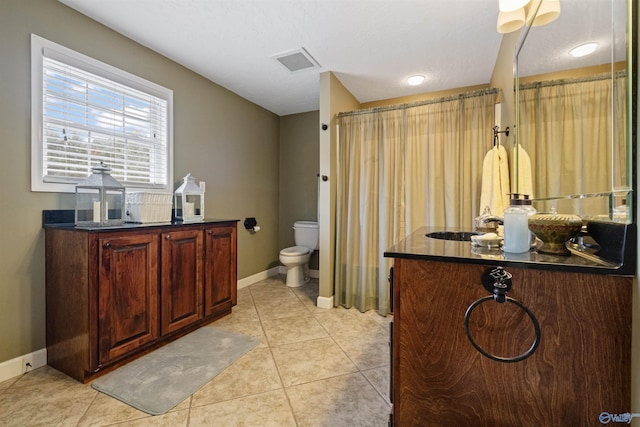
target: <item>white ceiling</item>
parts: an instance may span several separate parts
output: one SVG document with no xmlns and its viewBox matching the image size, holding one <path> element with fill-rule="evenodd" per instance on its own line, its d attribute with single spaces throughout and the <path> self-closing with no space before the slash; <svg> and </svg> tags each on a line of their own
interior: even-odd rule
<svg viewBox="0 0 640 427">
<path fill-rule="evenodd" d="M 331 70 L 360 102 L 365 102 L 445 89 L 489 83 L 502 37 L 496 32 L 497 0 L 93 0 L 59 0 L 67 5 L 247 99 L 279 115 L 319 110 L 319 73 Z M 293 73 L 274 59 L 275 54 L 305 48 L 322 67 Z M 429 81 L 418 87 L 407 87 L 405 79 L 416 72 L 426 75 Z"/>
<path fill-rule="evenodd" d="M 519 56 L 519 73 L 526 76 L 611 63 L 613 57 L 613 62 L 624 61 L 626 57 L 626 18 L 627 0 L 561 0 L 561 13 L 558 19 L 543 27 L 532 27 Z M 578 58 L 573 58 L 568 55 L 569 50 L 584 42 L 595 42 L 599 44 L 599 48 L 593 54 Z"/>
<path fill-rule="evenodd" d="M 502 37 L 496 30 L 498 0 L 92 0 L 59 0 L 65 4 L 124 35 L 192 70 L 237 94 L 280 116 L 319 109 L 319 73 L 331 70 L 358 101 L 365 102 L 488 83 L 492 75 Z M 303 48 L 319 63 L 320 67 L 291 73 L 273 57 L 274 55 Z M 411 87 L 404 82 L 411 74 L 424 74 L 428 79 L 423 85 Z M 585 0 L 563 0 L 563 15 L 569 4 L 584 4 Z M 588 1 L 606 4 L 603 0 Z"/>
</svg>

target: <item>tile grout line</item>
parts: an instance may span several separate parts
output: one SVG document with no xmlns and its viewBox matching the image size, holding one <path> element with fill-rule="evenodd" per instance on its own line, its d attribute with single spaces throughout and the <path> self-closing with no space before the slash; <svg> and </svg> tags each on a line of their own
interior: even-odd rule
<svg viewBox="0 0 640 427">
<path fill-rule="evenodd" d="M 309 310 L 313 317 L 328 335 L 331 339 L 353 365 L 357 370 L 356 372 L 339 374 L 319 380 L 310 381 L 294 385 L 299 386 L 303 384 L 309 384 L 315 382 L 356 374 L 356 373 L 360 375 L 380 397 L 383 401 L 389 404 L 389 400 L 369 379 L 364 373 L 364 371 L 339 343 L 336 339 L 334 334 L 322 323 L 318 319 L 315 312 L 310 309 Z M 294 291 L 294 293 L 306 307 L 306 305 L 298 293 Z M 369 368 L 369 370 L 383 367 L 384 365 L 372 368 Z M 381 328 L 384 327 L 381 323 L 376 321 Z M 286 393 L 287 388 L 286 385 L 284 388 Z M 344 308 L 346 310 L 350 309 Z"/>
<path fill-rule="evenodd" d="M 300 426 L 304 421 L 305 412 L 303 407 L 299 408 L 298 414 L 294 409 L 294 404 L 298 403 L 298 387 L 316 383 L 320 387 L 323 382 L 351 376 L 357 373 L 369 385 L 365 388 L 371 387 L 382 401 L 387 407 L 389 403 L 385 395 L 384 371 L 371 372 L 371 379 L 365 375 L 365 371 L 373 371 L 387 365 L 376 366 L 382 362 L 377 346 L 369 348 L 376 353 L 370 353 L 374 358 L 360 358 L 359 347 L 354 348 L 355 351 L 348 352 L 349 348 L 340 331 L 347 333 L 355 328 L 358 332 L 359 321 L 364 320 L 361 313 L 350 312 L 344 307 L 338 308 L 347 313 L 337 312 L 335 306 L 328 310 L 317 311 L 315 304 L 310 304 L 314 297 L 314 287 L 319 284 L 311 282 L 300 288 L 289 288 L 280 280 L 265 282 L 259 282 L 248 287 L 241 306 L 240 317 L 237 319 L 239 323 L 252 322 L 251 328 L 256 332 L 261 331 L 268 353 L 263 353 L 266 361 L 271 362 L 276 371 L 269 375 L 273 380 L 274 389 L 243 396 L 238 396 L 220 401 L 213 402 L 210 404 L 219 404 L 228 400 L 234 400 L 282 390 L 287 401 L 287 405 L 279 398 L 283 416 L 291 417 L 294 426 Z M 289 363 L 285 363 L 280 366 L 276 363 L 275 353 L 278 353 L 277 349 L 283 346 L 292 345 L 320 340 L 326 340 L 326 345 L 336 346 L 346 359 L 332 371 L 323 372 L 322 378 L 317 378 L 313 375 L 305 376 L 311 380 L 286 386 L 283 378 L 289 368 Z M 289 342 L 285 339 L 282 344 L 277 344 L 279 335 L 274 333 L 271 323 L 264 325 L 265 321 L 270 323 L 288 310 L 282 311 L 285 304 L 290 303 L 296 317 L 309 315 L 320 327 L 318 333 L 297 335 L 295 328 L 291 329 L 291 339 L 304 337 L 303 341 Z M 103 410 L 103 401 L 99 400 L 100 393 L 95 391 L 92 397 L 87 394 L 88 401 L 85 407 L 79 408 L 74 417 L 79 416 L 78 421 L 72 425 L 80 426 L 97 420 L 96 415 Z M 180 418 L 180 425 L 188 427 L 197 424 L 197 419 L 194 394 L 190 394 L 188 403 L 180 412 L 184 411 Z M 0 396 L 22 388 L 19 385 L 25 376 L 23 375 L 8 383 L 0 391 Z M 135 417 L 120 421 L 111 420 L 109 425 L 116 426 L 122 426 L 148 418 L 152 419 L 155 417 L 144 414 L 143 418 Z M 345 367 L 348 359 L 354 369 L 350 372 L 335 373 L 340 370 L 339 366 Z M 291 293 L 296 296 L 295 300 L 306 308 L 298 311 L 297 305 L 290 298 Z M 48 382 L 56 382 L 57 378 L 46 375 L 42 378 Z M 369 318 L 365 323 L 375 320 L 379 327 L 384 327 L 384 322 Z M 309 365 L 305 372 L 314 374 L 314 365 Z M 311 338 L 312 336 L 319 335 L 320 331 L 324 331 L 327 336 Z M 334 323 L 337 327 L 344 323 L 345 328 L 340 327 L 329 330 Z M 25 387 L 31 387 L 32 381 L 25 381 Z M 362 360 L 362 367 L 357 364 L 355 360 Z M 291 363 L 297 364 L 299 360 L 291 359 Z M 323 314 L 334 312 L 324 319 Z M 365 333 L 371 328 L 364 328 L 361 333 Z M 344 347 L 338 342 L 339 338 L 343 340 Z M 262 314 L 258 309 L 258 305 L 263 307 Z M 272 339 L 267 335 L 267 331 L 273 334 Z M 253 321 L 259 321 L 260 329 Z M 265 355 L 270 354 L 270 361 Z M 363 346 L 369 342 L 365 340 Z M 286 293 L 282 288 L 288 289 Z M 276 304 L 266 305 L 271 302 Z M 281 326 L 286 328 L 286 323 Z M 276 377 L 279 384 L 275 383 Z M 171 410 L 166 413 L 176 412 Z M 206 403 L 200 406 L 210 405 Z M 289 412 L 285 412 L 288 406 Z M 37 386 L 39 382 L 32 385 Z M 274 319 L 269 319 L 272 315 Z M 376 341 L 379 337 L 374 337 Z M 369 366 L 365 370 L 364 366 Z M 379 388 L 374 384 L 378 384 Z"/>
<path fill-rule="evenodd" d="M 262 318 L 255 304 L 255 300 L 250 285 L 249 291 L 253 305 L 259 320 L 262 331 L 267 342 L 267 346 L 272 361 L 278 375 L 279 380 L 288 405 L 295 424 L 296 426 L 300 426 L 295 412 L 289 395 L 284 384 L 280 368 L 276 362 L 275 357 L 273 353 L 271 342 L 268 337 L 266 331 L 264 327 Z"/>
<path fill-rule="evenodd" d="M 95 395 L 91 401 L 87 406 L 76 424 L 76 426 L 80 426 L 83 420 L 87 415 L 90 409 L 98 398 L 98 393 L 100 393 L 96 391 Z M 91 388 L 90 383 L 86 384 Z"/>
</svg>

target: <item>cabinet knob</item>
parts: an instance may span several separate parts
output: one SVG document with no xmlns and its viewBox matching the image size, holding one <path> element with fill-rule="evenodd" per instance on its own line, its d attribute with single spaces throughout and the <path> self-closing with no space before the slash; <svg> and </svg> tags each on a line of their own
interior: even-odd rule
<svg viewBox="0 0 640 427">
<path fill-rule="evenodd" d="M 166 234 L 165 238 L 166 240 L 170 240 L 171 239 L 170 234 Z"/>
<path fill-rule="evenodd" d="M 213 231 L 212 230 L 208 230 L 207 233 L 207 234 L 212 235 L 213 235 Z"/>
<path fill-rule="evenodd" d="M 104 244 L 103 247 L 105 249 L 109 249 L 111 247 L 111 243 L 108 242 Z"/>
</svg>

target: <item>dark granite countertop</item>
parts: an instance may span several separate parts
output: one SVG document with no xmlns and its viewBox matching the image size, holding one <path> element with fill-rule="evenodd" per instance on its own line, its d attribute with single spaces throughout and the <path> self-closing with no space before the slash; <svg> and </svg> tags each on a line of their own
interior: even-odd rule
<svg viewBox="0 0 640 427">
<path fill-rule="evenodd" d="M 463 241 L 445 240 L 426 237 L 427 233 L 438 231 L 458 231 L 444 228 L 428 227 L 422 227 L 384 252 L 384 257 L 439 261 L 459 263 L 486 264 L 550 270 L 576 271 L 600 274 L 621 275 L 635 275 L 635 262 L 628 262 L 618 263 L 605 260 L 599 262 L 574 254 L 570 256 L 561 256 L 542 254 L 537 252 L 533 249 L 525 253 L 511 253 L 503 252 L 501 248 L 488 248 L 472 246 L 471 241 Z"/>
<path fill-rule="evenodd" d="M 203 224 L 211 224 L 227 222 L 238 222 L 238 219 L 218 219 L 212 218 L 199 222 L 190 222 L 174 221 L 159 223 L 126 223 L 118 225 L 108 226 L 100 226 L 86 225 L 78 226 L 74 224 L 74 210 L 43 210 L 43 228 L 62 228 L 83 231 L 111 231 L 137 229 L 172 226 L 179 227 Z"/>
<path fill-rule="evenodd" d="M 195 226 L 205 224 L 213 224 L 227 222 L 237 222 L 240 220 L 218 219 L 205 219 L 204 221 L 198 222 L 186 222 L 176 221 L 160 223 L 125 223 L 120 225 L 106 226 L 78 226 L 73 223 L 60 223 L 44 224 L 43 228 L 59 228 L 72 229 L 80 231 L 111 231 L 137 229 L 172 226 L 172 227 Z"/>
</svg>

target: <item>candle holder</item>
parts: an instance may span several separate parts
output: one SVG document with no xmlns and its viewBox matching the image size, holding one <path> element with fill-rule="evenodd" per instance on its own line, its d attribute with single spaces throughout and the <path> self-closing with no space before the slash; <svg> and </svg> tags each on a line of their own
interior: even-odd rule
<svg viewBox="0 0 640 427">
<path fill-rule="evenodd" d="M 175 219 L 186 223 L 193 222 L 204 222 L 204 191 L 195 182 L 195 177 L 189 173 L 184 178 L 184 183 L 174 192 L 174 199 Z"/>
<path fill-rule="evenodd" d="M 92 174 L 85 180 L 76 185 L 75 194 L 76 205 L 75 212 L 75 224 L 81 226 L 109 226 L 120 225 L 125 222 L 125 188 L 109 174 L 111 170 L 102 161 L 100 165 L 92 168 Z"/>
</svg>

